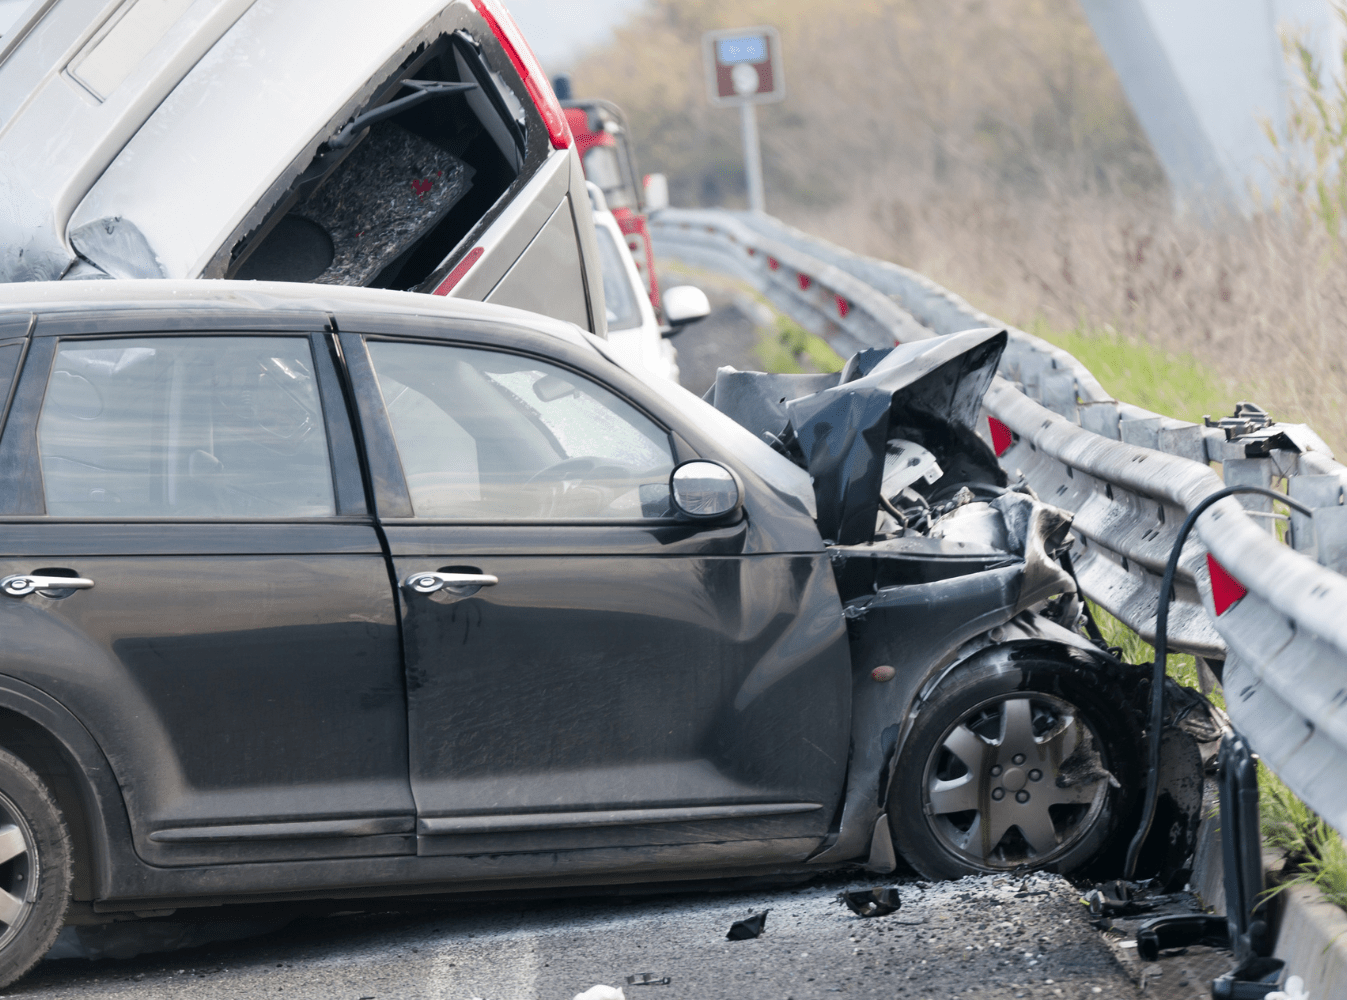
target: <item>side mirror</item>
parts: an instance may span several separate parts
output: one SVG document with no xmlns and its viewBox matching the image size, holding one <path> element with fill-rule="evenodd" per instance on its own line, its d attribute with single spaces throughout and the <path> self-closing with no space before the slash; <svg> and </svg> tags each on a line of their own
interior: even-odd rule
<svg viewBox="0 0 1347 1000">
<path fill-rule="evenodd" d="M 673 470 L 669 484 L 672 504 L 679 515 L 692 520 L 709 520 L 723 517 L 738 510 L 742 503 L 742 494 L 737 477 L 726 467 L 716 462 L 703 460 L 693 460 L 680 465 Z"/>
<path fill-rule="evenodd" d="M 668 326 L 663 332 L 664 337 L 668 337 L 682 331 L 686 326 L 706 318 L 712 311 L 708 298 L 701 289 L 688 285 L 683 285 L 666 289 L 661 296 L 661 303 Z"/>
</svg>

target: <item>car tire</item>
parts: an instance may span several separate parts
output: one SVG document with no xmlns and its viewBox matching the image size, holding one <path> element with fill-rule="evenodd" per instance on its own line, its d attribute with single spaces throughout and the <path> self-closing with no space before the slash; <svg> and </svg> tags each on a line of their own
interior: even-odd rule
<svg viewBox="0 0 1347 1000">
<path fill-rule="evenodd" d="M 925 877 L 947 880 L 973 874 L 1035 869 L 1066 873 L 1084 866 L 1113 842 L 1119 818 L 1130 814 L 1140 777 L 1141 729 L 1122 688 L 1099 672 L 1044 657 L 1040 659 L 993 659 L 955 669 L 927 698 L 902 749 L 888 795 L 888 815 L 896 851 Z"/>
<path fill-rule="evenodd" d="M 7 751 L 0 749 L 0 857 L 5 858 L 0 863 L 0 990 L 23 976 L 48 952 L 63 927 L 69 902 L 73 870 L 73 855 L 70 833 L 61 811 L 45 784 L 31 768 Z"/>
</svg>

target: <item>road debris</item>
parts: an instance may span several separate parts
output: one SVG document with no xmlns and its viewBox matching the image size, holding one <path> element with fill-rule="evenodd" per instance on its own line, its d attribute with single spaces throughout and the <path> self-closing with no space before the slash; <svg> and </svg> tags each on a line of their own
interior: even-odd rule
<svg viewBox="0 0 1347 1000">
<path fill-rule="evenodd" d="M 731 926 L 726 936 L 730 940 L 745 940 L 757 938 L 763 933 L 767 916 L 770 910 L 765 910 L 760 913 L 748 918 L 734 922 Z"/>
<path fill-rule="evenodd" d="M 630 975 L 626 977 L 626 984 L 629 986 L 662 986 L 671 984 L 671 977 L 666 976 L 661 978 L 655 978 L 654 973 L 648 972 Z"/>
<path fill-rule="evenodd" d="M 876 887 L 868 890 L 846 891 L 839 893 L 837 898 L 854 913 L 863 918 L 884 916 L 899 911 L 901 904 L 898 888 L 891 887 Z"/>
</svg>

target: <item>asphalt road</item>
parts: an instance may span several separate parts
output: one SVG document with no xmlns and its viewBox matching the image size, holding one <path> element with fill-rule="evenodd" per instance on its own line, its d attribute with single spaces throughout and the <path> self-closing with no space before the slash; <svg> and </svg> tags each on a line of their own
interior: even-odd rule
<svg viewBox="0 0 1347 1000">
<path fill-rule="evenodd" d="M 629 1000 L 702 1000 L 706 998 L 822 1000 L 839 995 L 890 998 L 1135 998 L 1141 995 L 1084 916 L 1078 892 L 1058 876 L 972 878 L 938 885 L 898 881 L 903 907 L 891 916 L 858 919 L 835 899 L 839 889 L 874 885 L 826 878 L 802 887 L 560 901 L 460 904 L 409 914 L 388 913 L 311 918 L 251 939 L 129 959 L 46 961 L 4 996 L 31 998 L 217 998 L 277 995 L 292 1000 L 471 1000 L 567 1000 L 598 983 L 623 988 Z M 725 940 L 731 922 L 769 909 L 763 936 L 746 942 Z M 647 972 L 672 979 L 668 986 L 626 987 L 625 976 Z"/>
</svg>

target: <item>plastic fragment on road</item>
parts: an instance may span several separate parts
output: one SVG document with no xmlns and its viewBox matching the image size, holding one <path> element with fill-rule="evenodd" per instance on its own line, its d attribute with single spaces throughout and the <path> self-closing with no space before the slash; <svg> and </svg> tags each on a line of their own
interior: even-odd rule
<svg viewBox="0 0 1347 1000">
<path fill-rule="evenodd" d="M 854 913 L 863 918 L 884 916 L 898 911 L 902 906 L 897 887 L 875 887 L 867 890 L 846 891 L 839 893 L 837 898 Z"/>
<path fill-rule="evenodd" d="M 734 922 L 731 926 L 726 936 L 728 940 L 745 940 L 757 938 L 763 933 L 767 916 L 770 911 L 765 910 L 760 913 L 745 919 Z"/>
<path fill-rule="evenodd" d="M 575 996 L 573 1000 L 626 1000 L 624 993 L 620 988 L 599 984 Z"/>
<path fill-rule="evenodd" d="M 1284 989 L 1267 993 L 1264 1000 L 1310 1000 L 1309 995 L 1304 989 L 1304 983 L 1301 977 L 1293 975 L 1289 977 Z"/>
<path fill-rule="evenodd" d="M 662 986 L 671 984 L 671 977 L 665 976 L 657 979 L 653 973 L 647 972 L 630 975 L 626 977 L 626 984 L 629 986 Z"/>
</svg>

